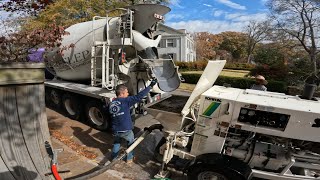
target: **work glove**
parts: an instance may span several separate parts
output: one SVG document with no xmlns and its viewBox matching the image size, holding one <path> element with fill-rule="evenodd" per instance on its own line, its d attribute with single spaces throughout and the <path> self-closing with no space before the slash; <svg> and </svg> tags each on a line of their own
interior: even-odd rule
<svg viewBox="0 0 320 180">
<path fill-rule="evenodd" d="M 151 80 L 150 87 L 152 87 L 157 83 L 157 79 L 155 78 Z"/>
<path fill-rule="evenodd" d="M 105 103 L 106 101 L 105 102 L 105 97 L 101 97 L 100 101 L 101 99 L 101 102 Z"/>
</svg>

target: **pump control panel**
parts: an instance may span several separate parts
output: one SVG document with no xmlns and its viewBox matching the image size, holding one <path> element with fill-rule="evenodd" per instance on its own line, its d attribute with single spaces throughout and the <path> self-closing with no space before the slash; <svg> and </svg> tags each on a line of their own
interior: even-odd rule
<svg viewBox="0 0 320 180">
<path fill-rule="evenodd" d="M 275 128 L 280 130 L 284 131 L 286 127 L 290 117 L 290 115 L 283 114 L 272 112 L 263 111 L 254 109 L 245 108 L 241 108 L 240 111 L 238 118 L 239 123 L 240 122 L 249 124 L 257 126 L 262 126 Z"/>
</svg>

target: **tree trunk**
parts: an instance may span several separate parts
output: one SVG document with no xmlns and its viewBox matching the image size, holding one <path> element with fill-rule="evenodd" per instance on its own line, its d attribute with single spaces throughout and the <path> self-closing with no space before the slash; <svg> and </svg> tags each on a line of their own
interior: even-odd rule
<svg viewBox="0 0 320 180">
<path fill-rule="evenodd" d="M 249 54 L 247 59 L 247 63 L 251 64 L 249 63 L 251 63 L 252 54 Z"/>
<path fill-rule="evenodd" d="M 310 59 L 313 64 L 314 71 L 314 75 L 317 75 L 317 67 L 316 54 L 314 53 L 310 53 Z"/>
</svg>

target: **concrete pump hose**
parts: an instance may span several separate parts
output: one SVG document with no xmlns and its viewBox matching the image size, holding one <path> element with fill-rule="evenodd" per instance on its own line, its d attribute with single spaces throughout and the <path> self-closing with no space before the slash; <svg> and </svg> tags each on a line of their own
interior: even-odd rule
<svg viewBox="0 0 320 180">
<path fill-rule="evenodd" d="M 144 131 L 140 137 L 136 139 L 132 145 L 125 151 L 118 156 L 118 157 L 111 161 L 111 163 L 107 164 L 107 165 L 97 169 L 98 168 L 91 169 L 94 170 L 94 171 L 88 174 L 88 172 L 72 177 L 68 178 L 65 179 L 68 180 L 86 180 L 92 178 L 101 174 L 106 171 L 112 167 L 121 160 L 136 147 L 140 143 L 144 140 L 146 136 L 156 129 L 162 130 L 163 126 L 159 124 L 155 124 L 146 129 L 145 127 Z"/>
</svg>

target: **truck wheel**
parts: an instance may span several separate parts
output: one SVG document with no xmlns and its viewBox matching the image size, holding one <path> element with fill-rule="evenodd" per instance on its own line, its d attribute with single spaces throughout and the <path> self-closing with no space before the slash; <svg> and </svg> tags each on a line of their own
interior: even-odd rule
<svg viewBox="0 0 320 180">
<path fill-rule="evenodd" d="M 239 179 L 237 175 L 233 175 L 235 174 L 232 172 L 228 172 L 228 170 L 224 169 L 220 169 L 216 167 L 215 166 L 202 164 L 191 169 L 189 173 L 188 171 L 187 177 L 188 175 L 188 180 L 205 180 L 209 179 L 220 180 L 235 180 Z"/>
<path fill-rule="evenodd" d="M 64 109 L 67 114 L 68 117 L 75 120 L 79 120 L 81 113 L 81 105 L 78 100 L 76 96 L 73 96 L 69 94 L 64 94 L 62 98 L 62 104 Z"/>
<path fill-rule="evenodd" d="M 46 91 L 48 102 L 49 100 L 49 105 L 53 106 L 53 107 L 58 109 L 59 108 L 61 107 L 61 96 L 59 91 L 55 89 L 50 89 L 52 88 L 48 89 L 47 93 Z"/>
<path fill-rule="evenodd" d="M 92 127 L 99 130 L 107 130 L 109 126 L 109 119 L 106 111 L 108 110 L 103 109 L 103 104 L 97 101 L 90 101 L 86 106 L 86 114 L 87 120 L 91 127 Z"/>
</svg>

